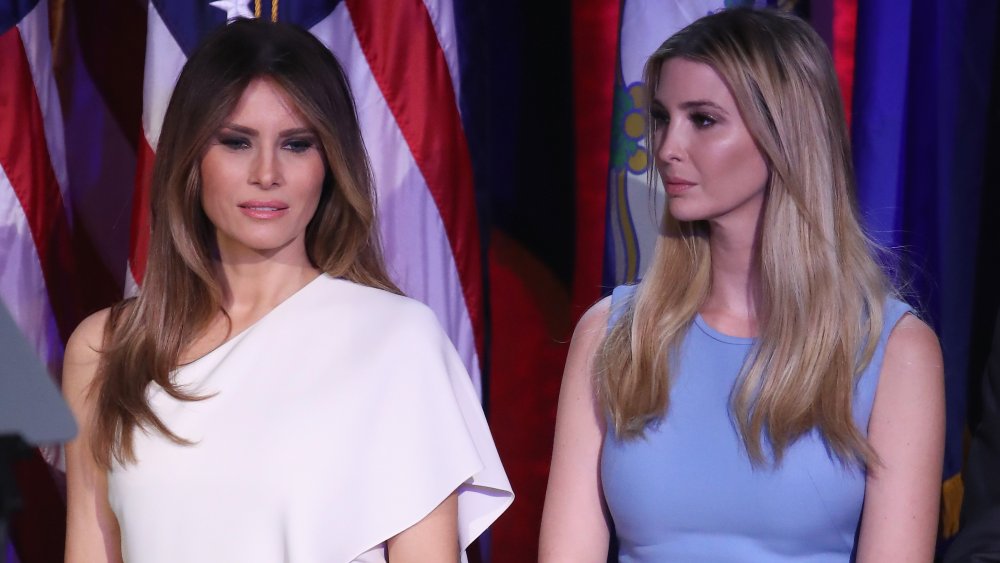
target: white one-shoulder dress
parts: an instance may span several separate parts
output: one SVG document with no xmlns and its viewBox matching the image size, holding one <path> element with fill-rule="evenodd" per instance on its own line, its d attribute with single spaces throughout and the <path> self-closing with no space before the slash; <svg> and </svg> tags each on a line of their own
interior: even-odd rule
<svg viewBox="0 0 1000 563">
<path fill-rule="evenodd" d="M 113 466 L 108 476 L 109 500 L 120 525 L 122 556 L 129 563 L 219 562 L 384 562 L 386 540 L 421 520 L 452 492 L 458 490 L 459 541 L 463 550 L 507 508 L 514 498 L 476 395 L 463 364 L 429 308 L 409 298 L 321 275 L 243 332 L 205 356 L 176 370 L 172 377 L 188 391 L 208 397 L 198 402 L 176 401 L 155 384 L 148 389 L 151 406 L 171 430 L 194 445 L 177 445 L 154 431 L 135 433 L 136 464 Z"/>
</svg>

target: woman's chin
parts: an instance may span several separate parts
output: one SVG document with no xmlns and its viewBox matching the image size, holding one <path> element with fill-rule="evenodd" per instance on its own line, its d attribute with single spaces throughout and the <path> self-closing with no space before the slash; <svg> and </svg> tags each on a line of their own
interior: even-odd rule
<svg viewBox="0 0 1000 563">
<path fill-rule="evenodd" d="M 668 212 L 673 219 L 680 222 L 690 222 L 702 220 L 707 218 L 706 214 L 702 211 L 695 209 L 690 205 L 686 205 L 687 202 L 672 200 L 668 202 Z"/>
</svg>

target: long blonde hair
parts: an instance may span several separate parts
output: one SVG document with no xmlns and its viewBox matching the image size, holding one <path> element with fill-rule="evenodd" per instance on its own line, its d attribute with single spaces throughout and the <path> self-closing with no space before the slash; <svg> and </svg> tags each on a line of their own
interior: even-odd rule
<svg viewBox="0 0 1000 563">
<path fill-rule="evenodd" d="M 95 458 L 102 467 L 109 467 L 113 459 L 122 464 L 135 461 L 132 437 L 137 426 L 155 430 L 178 443 L 187 443 L 170 431 L 152 410 L 146 398 L 146 388 L 153 381 L 178 400 L 199 400 L 173 383 L 169 374 L 177 367 L 181 354 L 222 310 L 222 291 L 213 266 L 214 230 L 201 206 L 200 162 L 207 143 L 233 109 L 251 80 L 266 77 L 281 87 L 314 130 L 322 146 L 327 169 L 318 207 L 305 232 L 306 253 L 314 268 L 365 285 L 400 293 L 385 271 L 377 229 L 374 185 L 348 82 L 340 66 L 328 49 L 309 33 L 292 25 L 255 20 L 240 20 L 225 26 L 206 39 L 191 57 L 181 72 L 164 119 L 151 182 L 151 229 L 145 278 L 138 296 L 113 307 L 108 321 L 95 385 L 97 413 L 92 447 Z"/>
<path fill-rule="evenodd" d="M 768 164 L 769 178 L 753 260 L 759 280 L 755 295 L 758 333 L 732 397 L 731 410 L 751 461 L 759 465 L 768 459 L 761 441 L 766 433 L 775 464 L 780 462 L 785 449 L 805 433 L 817 428 L 834 454 L 845 463 L 875 464 L 878 458 L 852 419 L 853 393 L 857 377 L 871 360 L 883 325 L 883 303 L 892 288 L 877 258 L 879 251 L 859 223 L 848 135 L 836 78 L 828 49 L 808 24 L 791 15 L 769 10 L 733 9 L 703 17 L 668 39 L 648 60 L 643 76 L 654 93 L 664 61 L 679 57 L 711 66 L 728 86 L 752 137 Z M 668 410 L 670 382 L 679 346 L 710 290 L 709 226 L 705 221 L 680 222 L 665 211 L 661 232 L 649 270 L 598 351 L 596 388 L 616 433 L 625 439 L 640 436 L 648 423 Z"/>
</svg>

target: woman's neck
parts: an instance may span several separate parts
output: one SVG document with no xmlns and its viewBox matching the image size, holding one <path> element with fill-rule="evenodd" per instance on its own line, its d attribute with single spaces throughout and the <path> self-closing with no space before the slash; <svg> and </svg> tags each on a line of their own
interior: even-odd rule
<svg viewBox="0 0 1000 563">
<path fill-rule="evenodd" d="M 308 263 L 297 263 L 289 264 L 268 260 L 256 262 L 227 263 L 221 260 L 217 266 L 221 288 L 223 292 L 223 306 L 234 325 L 241 325 L 244 321 L 251 323 L 262 316 L 316 278 L 321 272 Z"/>
<path fill-rule="evenodd" d="M 757 332 L 757 320 L 755 296 L 759 275 L 753 263 L 756 235 L 755 228 L 740 228 L 712 223 L 710 238 L 711 266 L 711 287 L 700 311 L 706 322 L 721 332 L 735 336 L 755 336 Z"/>
</svg>

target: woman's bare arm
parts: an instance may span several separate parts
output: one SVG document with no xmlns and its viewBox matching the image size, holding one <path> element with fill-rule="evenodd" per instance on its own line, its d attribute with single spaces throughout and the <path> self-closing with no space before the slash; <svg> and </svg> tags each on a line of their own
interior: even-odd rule
<svg viewBox="0 0 1000 563">
<path fill-rule="evenodd" d="M 869 440 L 883 464 L 869 470 L 858 547 L 858 561 L 862 563 L 888 561 L 929 562 L 933 560 L 936 538 L 942 470 L 945 408 L 942 355 L 937 338 L 928 326 L 912 315 L 905 315 L 893 330 L 888 341 L 869 425 Z"/>
<path fill-rule="evenodd" d="M 64 360 L 63 379 L 63 393 L 79 426 L 78 436 L 66 445 L 67 483 L 67 522 L 66 563 L 113 563 L 121 561 L 119 527 L 108 501 L 107 472 L 98 467 L 90 450 L 90 438 L 94 422 L 94 403 L 90 388 L 95 376 L 100 356 L 99 352 L 108 315 L 107 309 L 88 317 L 74 332 L 67 344 Z"/>
<path fill-rule="evenodd" d="M 605 563 L 607 556 L 610 532 L 600 482 L 600 452 L 605 429 L 604 419 L 594 393 L 593 376 L 593 358 L 607 330 L 610 302 L 609 298 L 598 303 L 585 314 L 577 326 L 570 346 L 558 402 L 553 453 L 542 518 L 539 554 L 539 563 Z"/>
<path fill-rule="evenodd" d="M 457 494 L 455 491 L 419 522 L 387 541 L 388 559 L 394 563 L 457 563 L 459 559 L 457 508 Z"/>
</svg>

